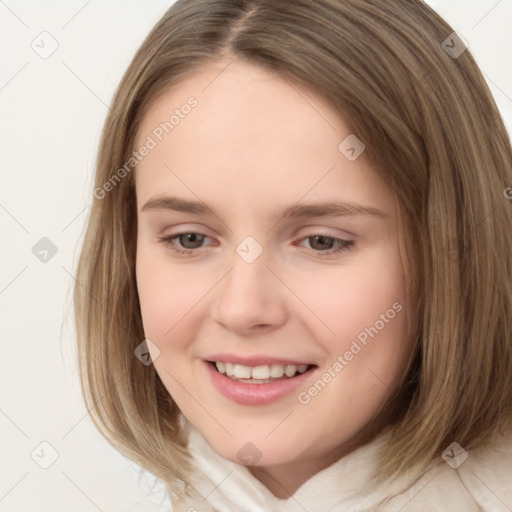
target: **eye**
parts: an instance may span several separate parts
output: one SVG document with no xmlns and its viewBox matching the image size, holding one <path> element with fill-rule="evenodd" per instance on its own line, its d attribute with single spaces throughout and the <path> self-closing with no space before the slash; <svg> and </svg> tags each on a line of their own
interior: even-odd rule
<svg viewBox="0 0 512 512">
<path fill-rule="evenodd" d="M 162 243 L 164 247 L 179 255 L 186 255 L 190 256 L 202 253 L 203 243 L 207 240 L 211 240 L 211 238 L 201 233 L 193 232 L 185 232 L 165 237 L 159 237 L 158 240 Z M 308 240 L 310 246 L 309 249 L 319 256 L 327 256 L 351 249 L 354 244 L 354 240 L 347 240 L 321 234 L 317 234 L 302 238 L 299 245 L 301 245 Z"/>
<path fill-rule="evenodd" d="M 197 249 L 201 248 L 203 241 L 211 238 L 203 234 L 194 232 L 187 232 L 185 233 L 179 233 L 171 236 L 158 238 L 165 248 L 169 249 L 178 254 L 190 254 L 194 252 L 198 253 Z M 180 245 L 176 247 L 174 240 L 177 239 Z"/>
<path fill-rule="evenodd" d="M 319 234 L 306 237 L 301 241 L 308 241 L 311 248 L 314 252 L 320 255 L 329 255 L 338 253 L 352 248 L 354 244 L 354 240 L 347 240 L 335 237 Z"/>
</svg>

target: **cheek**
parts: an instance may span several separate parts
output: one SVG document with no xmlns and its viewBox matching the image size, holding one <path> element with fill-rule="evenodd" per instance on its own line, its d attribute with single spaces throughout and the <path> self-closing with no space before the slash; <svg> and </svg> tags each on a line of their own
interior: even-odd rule
<svg viewBox="0 0 512 512">
<path fill-rule="evenodd" d="M 185 318 L 187 313 L 205 292 L 205 285 L 198 280 L 192 279 L 188 272 L 171 272 L 168 265 L 165 261 L 165 257 L 152 255 L 149 251 L 140 250 L 137 255 L 136 274 L 138 292 L 145 335 L 159 344 L 164 339 L 169 338 L 181 319 Z"/>
<path fill-rule="evenodd" d="M 188 395 L 186 391 L 195 393 L 194 382 L 187 365 L 191 345 L 197 334 L 195 316 L 200 310 L 200 299 L 207 291 L 207 285 L 196 279 L 187 271 L 182 272 L 171 269 L 168 261 L 159 254 L 156 255 L 142 249 L 138 254 L 136 266 L 136 274 L 141 313 L 145 337 L 150 339 L 159 349 L 159 356 L 153 360 L 155 368 L 172 397 L 181 404 L 186 404 Z"/>
<path fill-rule="evenodd" d="M 405 286 L 402 266 L 398 253 L 390 252 L 375 260 L 375 264 L 366 266 L 359 272 L 353 274 L 348 282 L 352 292 L 344 296 L 347 314 L 335 327 L 340 334 L 337 354 L 342 354 L 344 362 L 343 379 L 349 391 L 349 396 L 359 396 L 362 409 L 376 407 L 391 391 L 401 378 L 409 353 L 407 342 L 407 318 L 405 304 Z"/>
<path fill-rule="evenodd" d="M 341 350 L 355 337 L 380 319 L 380 315 L 391 309 L 388 316 L 394 317 L 382 331 L 396 329 L 405 315 L 405 284 L 402 266 L 398 251 L 390 247 L 380 251 L 376 251 L 368 258 L 358 260 L 354 258 L 354 263 L 341 267 L 334 267 L 322 275 L 305 275 L 297 280 L 298 295 L 304 297 L 311 310 L 317 317 L 318 328 L 316 332 L 319 339 L 332 340 L 331 344 Z M 395 316 L 396 311 L 391 307 L 398 302 L 402 307 L 402 311 Z"/>
<path fill-rule="evenodd" d="M 306 286 L 300 291 L 308 296 L 308 304 L 321 320 L 312 319 L 309 326 L 314 326 L 314 336 L 328 354 L 327 367 L 335 377 L 326 375 L 326 380 L 334 382 L 329 388 L 336 398 L 348 408 L 356 396 L 362 409 L 358 412 L 366 414 L 381 402 L 401 377 L 408 357 L 405 298 L 405 285 L 402 265 L 398 250 L 391 246 L 375 253 L 371 257 L 341 269 L 337 268 L 332 273 L 310 283 L 308 294 Z"/>
</svg>

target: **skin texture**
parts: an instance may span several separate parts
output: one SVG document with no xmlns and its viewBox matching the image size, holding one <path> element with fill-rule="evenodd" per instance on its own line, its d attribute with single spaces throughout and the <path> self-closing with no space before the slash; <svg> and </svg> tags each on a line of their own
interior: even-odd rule
<svg viewBox="0 0 512 512">
<path fill-rule="evenodd" d="M 365 442 L 364 428 L 375 415 L 402 377 L 411 347 L 407 344 L 404 275 L 399 251 L 394 194 L 367 161 L 364 153 L 352 163 L 337 147 L 351 132 L 347 125 L 319 96 L 259 67 L 235 60 L 226 69 L 226 61 L 208 65 L 166 91 L 149 109 L 138 132 L 137 147 L 141 146 L 158 126 L 193 96 L 199 103 L 141 160 L 136 169 L 138 230 L 136 274 L 145 334 L 161 351 L 154 363 L 161 379 L 184 414 L 222 457 L 240 463 L 236 453 L 249 441 L 257 447 L 262 456 L 250 470 L 276 497 L 288 498 L 308 479 Z M 301 390 L 306 390 L 330 368 L 335 376 L 306 404 L 299 402 L 296 391 L 268 405 L 243 405 L 232 402 L 212 386 L 204 361 L 213 353 L 262 354 L 314 363 L 319 367 Z M 355 203 L 381 209 L 387 216 L 358 215 L 284 219 L 276 213 L 287 206 L 330 201 Z M 161 210 L 141 210 L 149 199 L 166 195 L 207 203 L 216 216 Z M 395 303 L 403 307 L 367 343 L 338 373 L 331 368 L 364 329 L 374 325 Z M 235 250 L 248 235 L 255 239 L 264 252 L 250 265 Z M 339 247 L 333 239 L 315 240 L 316 234 L 354 241 L 353 247 L 326 256 L 321 254 Z M 168 248 L 158 238 L 182 233 L 206 234 L 202 242 L 176 237 Z M 174 254 L 171 247 L 189 250 L 192 256 Z"/>
</svg>

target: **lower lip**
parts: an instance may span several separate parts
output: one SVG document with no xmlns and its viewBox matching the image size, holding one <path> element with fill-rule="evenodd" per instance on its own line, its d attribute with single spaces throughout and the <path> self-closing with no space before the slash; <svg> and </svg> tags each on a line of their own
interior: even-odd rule
<svg viewBox="0 0 512 512">
<path fill-rule="evenodd" d="M 262 384 L 246 383 L 232 380 L 225 375 L 217 371 L 211 363 L 205 362 L 213 383 L 217 390 L 229 399 L 237 403 L 247 405 L 258 405 L 267 404 L 276 401 L 297 390 L 309 378 L 316 368 L 315 366 L 302 374 L 298 374 L 296 377 L 284 379 L 269 383 Z"/>
</svg>

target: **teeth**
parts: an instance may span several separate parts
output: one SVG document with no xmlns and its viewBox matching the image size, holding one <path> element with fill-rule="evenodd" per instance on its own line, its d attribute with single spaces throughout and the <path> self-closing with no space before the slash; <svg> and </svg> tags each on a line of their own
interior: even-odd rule
<svg viewBox="0 0 512 512">
<path fill-rule="evenodd" d="M 272 364 L 269 368 L 269 373 L 270 377 L 277 378 L 281 378 L 284 374 L 284 366 L 279 364 Z"/>
<path fill-rule="evenodd" d="M 286 377 L 290 378 L 296 375 L 296 373 L 303 374 L 307 369 L 309 365 L 288 365 L 276 364 L 251 367 L 239 364 L 226 363 L 219 361 L 215 363 L 218 371 L 236 379 L 245 379 L 268 380 L 269 378 L 278 379 L 286 375 Z"/>
<path fill-rule="evenodd" d="M 263 365 L 261 366 L 253 367 L 251 371 L 251 377 L 254 379 L 268 379 L 270 376 L 270 370 L 268 365 Z"/>
<path fill-rule="evenodd" d="M 251 368 L 247 366 L 244 366 L 239 364 L 235 364 L 234 367 L 234 375 L 236 378 L 243 379 L 247 379 L 251 378 Z"/>
<path fill-rule="evenodd" d="M 295 374 L 297 370 L 297 366 L 293 365 L 287 365 L 284 371 L 285 375 L 289 377 L 293 377 Z"/>
</svg>

